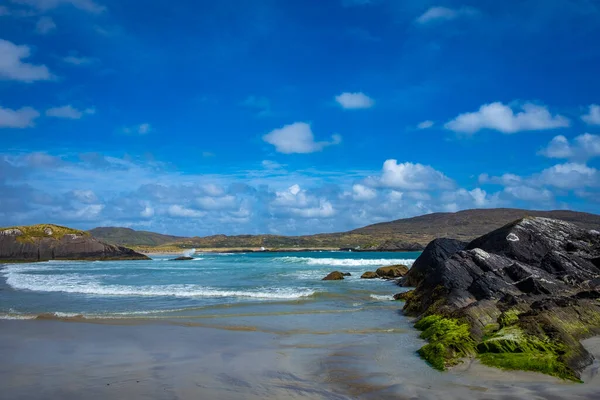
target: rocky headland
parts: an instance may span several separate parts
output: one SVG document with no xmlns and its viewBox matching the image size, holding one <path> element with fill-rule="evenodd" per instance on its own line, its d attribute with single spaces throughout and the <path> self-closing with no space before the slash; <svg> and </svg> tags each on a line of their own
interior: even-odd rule
<svg viewBox="0 0 600 400">
<path fill-rule="evenodd" d="M 558 220 L 527 216 L 467 243 L 451 239 L 436 239 L 429 244 L 400 283 L 405 286 L 415 286 L 414 290 L 397 295 L 398 299 L 405 300 L 404 311 L 407 315 L 418 317 L 415 327 L 423 331 L 421 337 L 430 342 L 419 350 L 419 354 L 435 368 L 443 370 L 458 363 L 464 358 L 476 357 L 484 364 L 505 369 L 530 370 L 577 381 L 582 370 L 594 360 L 579 341 L 600 334 L 600 232 Z"/>
<path fill-rule="evenodd" d="M 0 229 L 0 262 L 28 262 L 56 260 L 148 260 L 148 257 L 133 250 L 125 247 L 105 243 L 92 237 L 89 233 L 65 227 L 49 224 L 42 225 L 24 226 Z"/>
</svg>

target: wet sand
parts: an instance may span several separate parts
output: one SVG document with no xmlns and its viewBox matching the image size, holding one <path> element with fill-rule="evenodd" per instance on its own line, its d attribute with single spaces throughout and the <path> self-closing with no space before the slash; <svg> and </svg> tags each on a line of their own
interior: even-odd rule
<svg viewBox="0 0 600 400">
<path fill-rule="evenodd" d="M 600 399 L 600 381 L 597 362 L 585 371 L 583 384 L 572 383 L 533 373 L 500 371 L 471 362 L 446 373 L 434 371 L 422 362 L 414 352 L 420 344 L 415 338 L 416 333 L 410 330 L 384 333 L 353 332 L 324 335 L 300 333 L 280 334 L 264 332 L 175 325 L 155 322 L 125 321 L 105 323 L 68 322 L 57 320 L 16 321 L 2 320 L 0 324 L 0 384 L 1 399 L 324 399 Z M 600 353 L 600 338 L 585 340 L 585 345 L 598 357 Z"/>
</svg>

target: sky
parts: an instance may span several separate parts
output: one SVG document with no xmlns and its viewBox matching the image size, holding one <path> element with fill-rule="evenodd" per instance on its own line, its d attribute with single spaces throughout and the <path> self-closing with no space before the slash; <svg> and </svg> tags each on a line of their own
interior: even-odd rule
<svg viewBox="0 0 600 400">
<path fill-rule="evenodd" d="M 294 0 L 148 1 L 118 0 L 0 0 L 0 226 L 53 223 L 85 229 L 101 226 L 121 226 L 179 235 L 248 234 L 264 233 L 294 235 L 348 230 L 369 224 L 436 212 L 450 212 L 473 208 L 512 207 L 600 212 L 600 3 L 595 0 Z"/>
</svg>

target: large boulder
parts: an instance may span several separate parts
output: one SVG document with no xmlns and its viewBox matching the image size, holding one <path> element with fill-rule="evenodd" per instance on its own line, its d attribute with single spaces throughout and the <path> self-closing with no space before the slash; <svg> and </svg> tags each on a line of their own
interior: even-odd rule
<svg viewBox="0 0 600 400">
<path fill-rule="evenodd" d="M 393 265 L 391 266 L 381 267 L 376 270 L 376 274 L 378 277 L 391 279 L 401 277 L 407 274 L 409 270 L 408 266 L 402 265 Z"/>
<path fill-rule="evenodd" d="M 344 279 L 344 275 L 340 272 L 338 271 L 334 271 L 330 273 L 325 277 L 321 280 L 327 281 L 332 280 L 342 280 Z"/>
<path fill-rule="evenodd" d="M 373 279 L 378 278 L 378 276 L 376 272 L 372 271 L 367 271 L 361 275 L 361 279 Z"/>
<path fill-rule="evenodd" d="M 424 331 L 422 336 L 432 342 L 421 349 L 420 354 L 436 367 L 443 368 L 466 356 L 477 356 L 485 364 L 505 368 L 533 370 L 569 379 L 578 379 L 580 371 L 592 361 L 591 355 L 578 343 L 580 339 L 600 333 L 600 268 L 596 260 L 600 257 L 600 236 L 596 231 L 583 229 L 566 222 L 542 218 L 523 218 L 474 240 L 468 244 L 446 239 L 437 239 L 430 243 L 405 277 L 404 285 L 416 285 L 416 290 L 403 295 L 405 313 L 422 317 L 416 326 Z"/>
<path fill-rule="evenodd" d="M 4 229 L 0 229 L 0 261 L 11 262 L 29 262 L 55 260 L 148 260 L 148 257 L 131 249 L 120 246 L 108 244 L 93 238 L 89 233 L 55 225 L 48 224 Z"/>
</svg>

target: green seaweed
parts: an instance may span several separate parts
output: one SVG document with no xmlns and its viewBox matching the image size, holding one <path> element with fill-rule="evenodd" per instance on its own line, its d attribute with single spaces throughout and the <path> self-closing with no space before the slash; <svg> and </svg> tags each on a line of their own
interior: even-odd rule
<svg viewBox="0 0 600 400">
<path fill-rule="evenodd" d="M 414 327 L 423 331 L 420 337 L 429 341 L 429 343 L 418 350 L 418 354 L 429 363 L 433 368 L 440 370 L 446 370 L 447 366 L 456 365 L 461 358 L 475 354 L 475 343 L 471 336 L 469 329 L 469 325 L 457 319 L 448 318 L 435 314 L 422 318 Z"/>
<path fill-rule="evenodd" d="M 517 326 L 513 325 L 501 329 L 494 334 L 477 345 L 478 357 L 483 364 L 494 367 L 510 370 L 522 370 L 538 372 L 570 380 L 579 381 L 572 370 L 564 362 L 561 356 L 565 354 L 566 347 L 547 338 L 540 338 L 525 333 Z"/>
<path fill-rule="evenodd" d="M 506 327 L 514 324 L 518 322 L 519 318 L 520 311 L 512 309 L 507 311 L 503 312 L 498 319 L 498 322 L 501 328 Z"/>
</svg>

